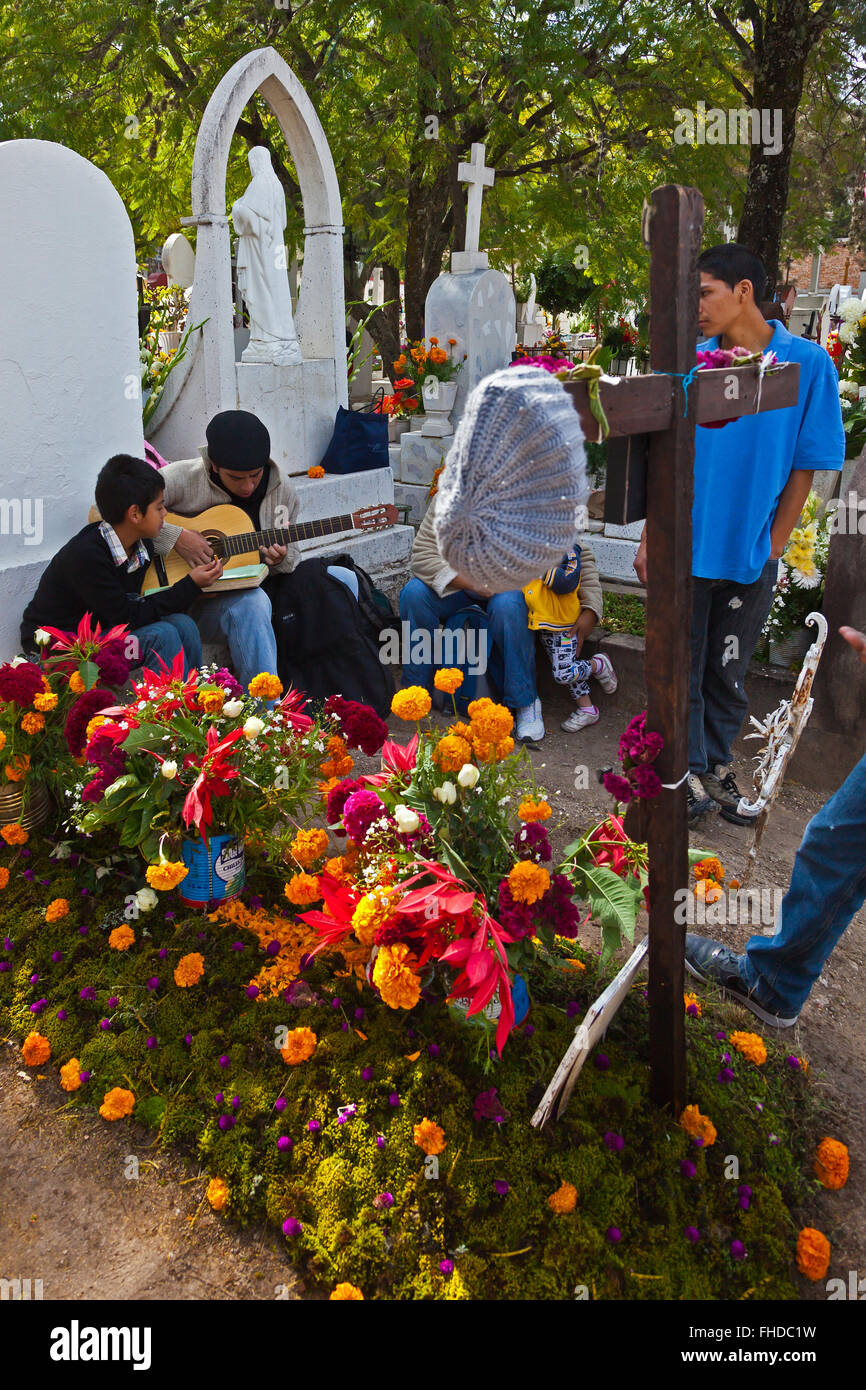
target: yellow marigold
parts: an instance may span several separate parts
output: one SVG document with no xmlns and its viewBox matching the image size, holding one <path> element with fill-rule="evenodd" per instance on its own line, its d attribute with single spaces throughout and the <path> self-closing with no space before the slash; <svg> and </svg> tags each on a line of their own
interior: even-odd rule
<svg viewBox="0 0 866 1390">
<path fill-rule="evenodd" d="M 849 1174 L 849 1151 L 843 1143 L 826 1136 L 818 1145 L 813 1170 L 818 1180 L 825 1188 L 833 1190 L 841 1189 L 847 1181 Z"/>
<path fill-rule="evenodd" d="M 111 1121 L 117 1120 L 131 1114 L 135 1104 L 134 1094 L 129 1090 L 115 1087 L 107 1092 L 99 1109 L 100 1115 L 105 1119 Z"/>
<path fill-rule="evenodd" d="M 694 1138 L 701 1138 L 704 1148 L 711 1145 L 716 1141 L 717 1131 L 709 1118 L 701 1114 L 697 1105 L 689 1105 L 684 1109 L 679 1118 L 680 1125 Z"/>
<path fill-rule="evenodd" d="M 69 909 L 69 902 L 64 898 L 58 898 L 51 901 L 46 908 L 45 918 L 47 922 L 53 922 L 59 920 L 68 915 Z"/>
<path fill-rule="evenodd" d="M 696 880 L 709 879 L 720 881 L 724 879 L 725 871 L 717 857 L 706 857 L 693 865 L 693 873 Z"/>
<path fill-rule="evenodd" d="M 763 1065 L 767 1059 L 767 1051 L 763 1040 L 759 1035 L 749 1032 L 731 1032 L 727 1041 L 756 1065 Z"/>
<path fill-rule="evenodd" d="M 440 739 L 436 745 L 433 756 L 439 767 L 446 772 L 457 772 L 470 760 L 472 751 L 470 744 L 462 738 L 449 734 Z"/>
<path fill-rule="evenodd" d="M 307 476 L 313 479 L 319 479 L 325 476 L 325 469 L 320 465 L 314 465 L 307 469 Z"/>
<path fill-rule="evenodd" d="M 44 1064 L 50 1057 L 51 1053 L 50 1042 L 36 1031 L 31 1031 L 25 1039 L 21 1050 L 25 1064 L 29 1066 L 38 1066 Z"/>
<path fill-rule="evenodd" d="M 45 726 L 44 716 L 40 713 L 28 712 L 22 718 L 20 722 L 21 729 L 27 734 L 32 736 L 42 731 Z"/>
<path fill-rule="evenodd" d="M 717 882 L 709 878 L 700 878 L 696 883 L 694 889 L 694 894 L 697 899 L 709 904 L 716 902 L 723 896 L 723 891 Z"/>
<path fill-rule="evenodd" d="M 448 727 L 447 734 L 461 738 L 467 742 L 471 743 L 473 736 L 470 725 L 462 721 L 458 721 Z"/>
<path fill-rule="evenodd" d="M 325 854 L 329 843 L 329 836 L 325 830 L 319 828 L 299 830 L 294 838 L 290 847 L 290 852 L 294 859 L 304 868 L 308 868 Z"/>
<path fill-rule="evenodd" d="M 296 1066 L 306 1061 L 314 1054 L 317 1044 L 317 1036 L 309 1027 L 299 1027 L 289 1031 L 285 1045 L 281 1050 L 281 1056 L 287 1065 Z"/>
<path fill-rule="evenodd" d="M 348 1282 L 344 1282 L 338 1284 L 333 1292 L 329 1295 L 329 1301 L 364 1301 L 364 1296 L 360 1289 Z"/>
<path fill-rule="evenodd" d="M 539 900 L 547 891 L 550 885 L 550 875 L 544 867 L 529 860 L 518 862 L 508 874 L 508 883 L 512 896 L 516 902 L 531 904 Z"/>
<path fill-rule="evenodd" d="M 463 673 L 457 668 L 441 668 L 434 674 L 434 687 L 438 690 L 451 695 L 463 684 L 464 678 Z"/>
<path fill-rule="evenodd" d="M 249 684 L 249 694 L 255 698 L 259 698 L 267 700 L 273 700 L 279 698 L 283 692 L 283 686 L 278 676 L 270 673 L 262 672 L 253 677 Z"/>
<path fill-rule="evenodd" d="M 416 960 L 405 943 L 400 942 L 380 948 L 373 970 L 373 983 L 378 989 L 387 1007 L 411 1009 L 416 1005 L 420 996 L 420 979 L 412 967 L 416 964 Z"/>
<path fill-rule="evenodd" d="M 391 710 L 399 718 L 406 721 L 417 721 L 423 718 L 429 713 L 431 706 L 431 697 L 427 690 L 419 686 L 410 686 L 395 693 L 391 703 Z"/>
<path fill-rule="evenodd" d="M 30 756 L 25 754 L 19 754 L 9 763 L 5 767 L 5 775 L 8 780 L 15 783 L 25 780 L 29 772 L 31 764 Z"/>
<path fill-rule="evenodd" d="M 692 993 L 684 993 L 684 1003 L 686 1011 L 699 1018 L 702 1016 L 702 1006 L 696 994 Z"/>
<path fill-rule="evenodd" d="M 199 705 L 204 712 L 210 714 L 219 714 L 222 710 L 225 700 L 225 692 L 221 689 L 209 690 L 202 691 L 199 695 L 198 701 Z"/>
<path fill-rule="evenodd" d="M 29 838 L 29 833 L 19 823 L 14 823 L 3 826 L 0 830 L 0 835 L 9 846 L 25 844 Z"/>
<path fill-rule="evenodd" d="M 566 1214 L 574 1210 L 578 1196 L 576 1188 L 569 1182 L 563 1181 L 558 1189 L 547 1199 L 549 1208 L 557 1214 Z"/>
<path fill-rule="evenodd" d="M 65 1064 L 60 1069 L 60 1082 L 62 1089 L 68 1092 L 74 1091 L 80 1088 L 81 1084 L 80 1069 L 80 1063 L 78 1057 L 73 1057 Z"/>
<path fill-rule="evenodd" d="M 97 729 L 103 725 L 110 722 L 106 716 L 100 715 L 96 715 L 88 722 L 85 733 L 85 747 L 89 743 Z"/>
<path fill-rule="evenodd" d="M 0 890 L 4 889 L 8 886 L 9 878 L 10 877 L 8 868 L 0 866 Z"/>
<path fill-rule="evenodd" d="M 213 1210 L 220 1211 L 224 1209 L 229 1197 L 229 1187 L 223 1178 L 215 1177 L 210 1180 L 206 1192 L 206 1197 Z"/>
<path fill-rule="evenodd" d="M 52 692 L 46 693 L 44 692 L 39 694 L 34 698 L 33 703 L 35 709 L 43 713 L 53 711 L 56 707 L 58 703 L 58 696 Z"/>
<path fill-rule="evenodd" d="M 285 884 L 284 893 L 288 901 L 295 906 L 307 906 L 319 901 L 322 895 L 320 890 L 319 879 L 316 875 L 312 875 L 305 873 L 297 873 Z"/>
<path fill-rule="evenodd" d="M 352 927 L 356 937 L 363 945 L 372 946 L 378 929 L 394 916 L 393 892 L 373 889 L 362 897 L 354 909 L 352 920 Z"/>
<path fill-rule="evenodd" d="M 189 987 L 197 983 L 204 972 L 204 957 L 198 952 L 194 952 L 181 957 L 174 971 L 174 981 L 180 987 Z"/>
<path fill-rule="evenodd" d="M 148 866 L 145 876 L 147 882 L 152 888 L 163 891 L 169 891 L 178 885 L 188 874 L 188 868 L 181 862 L 163 860 L 156 864 Z"/>
<path fill-rule="evenodd" d="M 85 683 L 79 672 L 75 672 L 68 678 L 68 687 L 71 692 L 77 695 L 84 693 L 85 689 Z"/>
<path fill-rule="evenodd" d="M 547 801 L 543 799 L 536 801 L 529 797 L 520 804 L 518 811 L 519 819 L 526 823 L 545 821 L 552 815 L 552 809 Z"/>
<path fill-rule="evenodd" d="M 108 938 L 109 947 L 122 952 L 128 950 L 135 942 L 135 936 L 131 927 L 127 924 L 124 924 L 111 931 Z"/>
<path fill-rule="evenodd" d="M 426 1155 L 437 1155 L 443 1151 L 447 1143 L 444 1135 L 444 1131 L 439 1125 L 425 1117 L 419 1124 L 415 1125 L 413 1131 L 415 1144 L 420 1147 Z"/>
<path fill-rule="evenodd" d="M 831 1248 L 826 1236 L 816 1229 L 807 1227 L 802 1229 L 799 1234 L 796 1247 L 796 1260 L 799 1271 L 814 1283 L 824 1279 L 829 1267 Z"/>
</svg>

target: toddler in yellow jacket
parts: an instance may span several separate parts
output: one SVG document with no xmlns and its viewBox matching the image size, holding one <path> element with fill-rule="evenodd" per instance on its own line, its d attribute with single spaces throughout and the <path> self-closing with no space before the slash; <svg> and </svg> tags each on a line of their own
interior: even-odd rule
<svg viewBox="0 0 866 1390">
<path fill-rule="evenodd" d="M 557 683 L 567 685 L 577 707 L 560 725 L 566 732 L 576 732 L 598 721 L 599 712 L 590 695 L 589 680 L 595 676 L 605 693 L 613 693 L 617 687 L 617 678 L 609 659 L 604 653 L 589 659 L 580 658 L 574 627 L 580 613 L 579 591 L 581 567 L 581 549 L 577 545 L 563 556 L 559 565 L 547 571 L 544 576 L 525 586 L 523 592 L 529 614 L 528 623 L 530 629 L 538 632 L 551 662 L 554 678 Z"/>
</svg>

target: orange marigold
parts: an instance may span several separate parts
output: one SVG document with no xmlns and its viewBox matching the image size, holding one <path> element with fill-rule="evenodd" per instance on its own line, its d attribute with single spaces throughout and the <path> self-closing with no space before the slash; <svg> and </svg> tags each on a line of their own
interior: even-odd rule
<svg viewBox="0 0 866 1390">
<path fill-rule="evenodd" d="M 715 1142 L 717 1135 L 716 1129 L 708 1117 L 701 1114 L 697 1105 L 686 1106 L 679 1118 L 679 1124 L 694 1138 L 701 1138 L 704 1147 L 708 1147 Z"/>
<path fill-rule="evenodd" d="M 60 1069 L 60 1082 L 62 1089 L 68 1092 L 74 1091 L 80 1088 L 81 1084 L 80 1069 L 80 1063 L 78 1057 L 73 1057 L 65 1064 Z"/>
<path fill-rule="evenodd" d="M 284 893 L 288 901 L 295 906 L 307 906 L 321 900 L 322 895 L 320 890 L 319 879 L 316 875 L 311 875 L 303 872 L 293 875 L 284 888 Z"/>
<path fill-rule="evenodd" d="M 9 846 L 25 844 L 29 838 L 29 833 L 19 824 L 14 823 L 0 827 L 0 835 Z"/>
<path fill-rule="evenodd" d="M 127 924 L 124 924 L 111 931 L 108 938 L 109 947 L 122 952 L 128 950 L 135 942 L 135 936 L 131 927 Z"/>
<path fill-rule="evenodd" d="M 406 721 L 416 721 L 422 719 L 429 713 L 431 706 L 431 697 L 427 690 L 419 686 L 410 686 L 395 693 L 392 699 L 391 710 L 397 717 Z"/>
<path fill-rule="evenodd" d="M 6 736 L 4 732 L 0 729 L 0 752 L 5 747 L 6 741 Z"/>
<path fill-rule="evenodd" d="M 360 1289 L 348 1282 L 344 1282 L 338 1284 L 329 1297 L 329 1301 L 364 1301 L 364 1296 Z"/>
<path fill-rule="evenodd" d="M 354 880 L 346 864 L 345 856 L 336 856 L 325 861 L 323 866 L 322 873 L 326 874 L 340 882 L 347 885 L 351 885 Z"/>
<path fill-rule="evenodd" d="M 816 1229 L 807 1227 L 802 1229 L 799 1234 L 796 1247 L 796 1259 L 798 1270 L 814 1283 L 822 1280 L 826 1275 L 830 1260 L 831 1246 L 825 1235 Z"/>
<path fill-rule="evenodd" d="M 547 1199 L 549 1208 L 557 1214 L 566 1214 L 574 1210 L 578 1196 L 576 1188 L 569 1182 L 563 1181 L 558 1189 Z"/>
<path fill-rule="evenodd" d="M 518 811 L 519 819 L 526 823 L 545 821 L 552 815 L 552 808 L 545 799 L 535 801 L 529 797 L 520 804 Z"/>
<path fill-rule="evenodd" d="M 314 1054 L 317 1044 L 317 1036 L 309 1027 L 299 1027 L 289 1031 L 287 1037 L 285 1046 L 281 1050 L 281 1056 L 287 1065 L 296 1066 L 306 1061 Z"/>
<path fill-rule="evenodd" d="M 763 1039 L 754 1032 L 730 1032 L 728 1042 L 756 1065 L 763 1065 L 767 1059 L 767 1051 Z"/>
<path fill-rule="evenodd" d="M 419 977 L 413 968 L 418 963 L 406 944 L 399 941 L 393 945 L 380 947 L 373 970 L 373 981 L 387 1007 L 411 1009 L 418 1003 L 421 986 Z"/>
<path fill-rule="evenodd" d="M 204 690 L 199 695 L 198 702 L 200 707 L 205 713 L 214 714 L 219 714 L 222 710 L 225 700 L 225 692 L 221 689 L 214 690 Z"/>
<path fill-rule="evenodd" d="M 45 918 L 46 922 L 53 922 L 59 920 L 68 915 L 69 909 L 68 899 L 63 898 L 58 898 L 51 901 L 46 908 Z"/>
<path fill-rule="evenodd" d="M 0 867 L 0 890 L 5 889 L 8 885 L 10 875 L 7 867 Z"/>
<path fill-rule="evenodd" d="M 307 476 L 313 479 L 319 479 L 325 477 L 325 469 L 320 465 L 314 465 L 307 469 Z"/>
<path fill-rule="evenodd" d="M 709 879 L 720 881 L 724 879 L 725 871 L 718 858 L 710 856 L 699 861 L 693 865 L 693 873 L 696 880 Z"/>
<path fill-rule="evenodd" d="M 394 892 L 376 888 L 365 894 L 355 906 L 352 917 L 352 927 L 355 935 L 362 945 L 371 946 L 380 927 L 392 919 L 395 909 Z"/>
<path fill-rule="evenodd" d="M 508 883 L 513 899 L 517 902 L 531 904 L 543 897 L 550 885 L 550 876 L 546 869 L 530 860 L 520 862 L 513 867 L 508 876 Z"/>
<path fill-rule="evenodd" d="M 20 722 L 20 726 L 25 733 L 29 735 L 34 735 L 42 731 L 45 726 L 44 715 L 34 712 L 28 712 L 22 718 Z"/>
<path fill-rule="evenodd" d="M 438 690 L 448 694 L 453 694 L 463 683 L 465 675 L 457 668 L 441 668 L 434 674 L 434 687 Z"/>
<path fill-rule="evenodd" d="M 35 709 L 43 713 L 53 711 L 56 707 L 58 703 L 58 696 L 52 692 L 44 692 L 39 694 L 34 698 L 33 703 Z"/>
<path fill-rule="evenodd" d="M 5 775 L 8 781 L 17 782 L 24 781 L 29 772 L 31 764 L 30 756 L 25 754 L 18 754 L 5 767 Z"/>
<path fill-rule="evenodd" d="M 474 739 L 487 743 L 498 744 L 510 735 L 514 722 L 513 715 L 505 706 L 494 703 L 485 697 L 480 700 L 471 702 L 468 709 Z"/>
<path fill-rule="evenodd" d="M 96 715 L 88 722 L 85 733 L 85 747 L 91 740 L 96 730 L 104 724 L 112 722 L 106 716 L 100 715 Z"/>
<path fill-rule="evenodd" d="M 278 676 L 267 672 L 261 672 L 252 678 L 248 686 L 249 694 L 254 697 L 269 700 L 279 699 L 283 692 L 283 686 Z"/>
<path fill-rule="evenodd" d="M 220 1211 L 225 1207 L 229 1197 L 229 1187 L 223 1178 L 215 1177 L 210 1180 L 206 1192 L 206 1197 L 213 1210 Z"/>
<path fill-rule="evenodd" d="M 449 733 L 439 740 L 434 749 L 434 758 L 440 768 L 446 772 L 457 772 L 470 760 L 472 751 L 470 744 L 464 739 Z"/>
<path fill-rule="evenodd" d="M 71 692 L 77 695 L 84 693 L 86 687 L 83 678 L 79 672 L 75 672 L 68 678 L 68 687 Z"/>
<path fill-rule="evenodd" d="M 306 869 L 323 856 L 327 850 L 329 843 L 329 836 L 325 830 L 318 828 L 298 830 L 290 846 L 290 852 L 296 862 Z"/>
<path fill-rule="evenodd" d="M 29 1066 L 36 1066 L 44 1064 L 50 1057 L 51 1051 L 49 1040 L 37 1032 L 33 1031 L 26 1036 L 21 1050 L 25 1064 Z"/>
<path fill-rule="evenodd" d="M 847 1147 L 842 1142 L 826 1137 L 818 1144 L 813 1170 L 819 1182 L 826 1188 L 832 1190 L 841 1189 L 847 1181 L 849 1174 L 849 1153 Z"/>
<path fill-rule="evenodd" d="M 420 1123 L 415 1125 L 413 1131 L 415 1144 L 420 1147 L 426 1155 L 437 1155 L 443 1151 L 447 1143 L 444 1135 L 444 1131 L 439 1125 L 425 1117 Z"/>
<path fill-rule="evenodd" d="M 107 1120 L 112 1121 L 122 1118 L 132 1113 L 135 1103 L 134 1094 L 129 1090 L 115 1087 L 107 1092 L 99 1109 L 100 1115 Z"/>
<path fill-rule="evenodd" d="M 697 899 L 709 904 L 716 902 L 723 896 L 723 891 L 717 882 L 709 878 L 700 878 L 696 883 L 694 889 L 694 894 Z"/>
<path fill-rule="evenodd" d="M 194 952 L 181 957 L 174 971 L 174 981 L 180 987 L 186 988 L 196 984 L 204 972 L 204 957 L 198 952 Z"/>
<path fill-rule="evenodd" d="M 696 994 L 692 993 L 684 993 L 684 1003 L 686 1012 L 691 1014 L 692 1016 L 700 1018 L 702 1015 L 702 1006 Z"/>
<path fill-rule="evenodd" d="M 147 883 L 154 889 L 168 891 L 177 886 L 187 875 L 190 870 L 181 862 L 162 860 L 156 864 L 148 866 L 145 875 Z"/>
<path fill-rule="evenodd" d="M 471 743 L 473 736 L 470 725 L 462 721 L 458 721 L 448 727 L 447 734 L 461 738 L 467 742 Z"/>
</svg>

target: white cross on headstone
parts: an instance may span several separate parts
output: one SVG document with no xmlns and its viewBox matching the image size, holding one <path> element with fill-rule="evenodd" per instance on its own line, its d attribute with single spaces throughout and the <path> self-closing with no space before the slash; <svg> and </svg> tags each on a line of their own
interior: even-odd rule
<svg viewBox="0 0 866 1390">
<path fill-rule="evenodd" d="M 451 273 L 457 273 L 488 268 L 487 252 L 479 251 L 481 207 L 484 187 L 493 186 L 496 171 L 484 165 L 485 144 L 472 143 L 470 162 L 461 162 L 458 166 L 458 180 L 469 184 L 466 221 L 465 250 L 451 253 Z"/>
</svg>

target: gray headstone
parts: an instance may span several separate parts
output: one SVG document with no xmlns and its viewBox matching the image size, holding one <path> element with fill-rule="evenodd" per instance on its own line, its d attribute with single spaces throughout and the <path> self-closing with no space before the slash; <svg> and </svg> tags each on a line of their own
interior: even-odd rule
<svg viewBox="0 0 866 1390">
<path fill-rule="evenodd" d="M 467 395 L 485 377 L 509 364 L 515 345 L 516 304 L 511 286 L 507 278 L 496 270 L 483 269 L 459 274 L 442 273 L 428 291 L 425 307 L 425 333 L 427 338 L 436 337 L 444 350 L 452 352 L 455 362 L 466 358 L 457 376 L 458 389 L 454 407 L 451 413 L 452 424 L 456 424 L 463 412 Z M 449 348 L 448 338 L 456 338 L 456 344 Z"/>
</svg>

